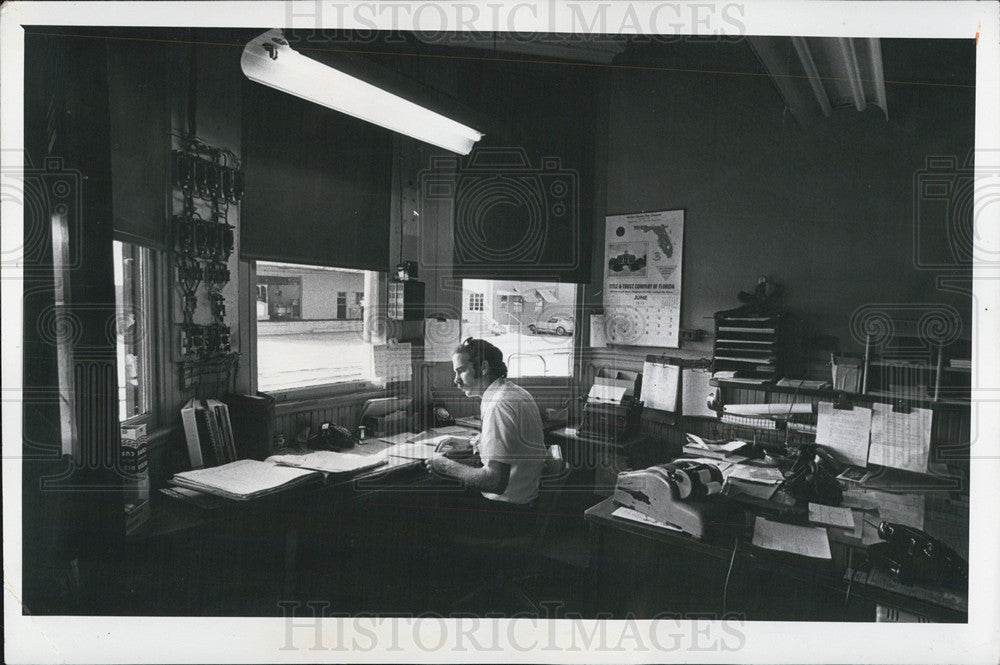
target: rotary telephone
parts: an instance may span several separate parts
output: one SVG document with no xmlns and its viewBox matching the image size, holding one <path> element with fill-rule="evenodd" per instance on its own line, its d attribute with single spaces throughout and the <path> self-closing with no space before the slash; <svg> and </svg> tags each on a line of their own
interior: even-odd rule
<svg viewBox="0 0 1000 665">
<path fill-rule="evenodd" d="M 968 563 L 950 547 L 919 529 L 901 524 L 884 521 L 878 527 L 878 534 L 883 541 L 868 547 L 869 561 L 887 571 L 898 582 L 905 584 L 923 583 L 928 584 L 960 585 L 968 579 Z"/>
<path fill-rule="evenodd" d="M 358 439 L 346 428 L 342 426 L 328 422 L 324 422 L 320 427 L 319 431 L 307 438 L 306 445 L 307 447 L 314 450 L 327 450 L 338 451 L 352 448 L 359 443 Z"/>
</svg>

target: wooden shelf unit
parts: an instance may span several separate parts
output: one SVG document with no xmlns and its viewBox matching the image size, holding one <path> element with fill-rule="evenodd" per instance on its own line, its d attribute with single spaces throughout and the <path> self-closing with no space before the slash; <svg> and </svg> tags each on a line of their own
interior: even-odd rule
<svg viewBox="0 0 1000 665">
<path fill-rule="evenodd" d="M 716 315 L 715 320 L 715 338 L 713 350 L 713 372 L 724 371 L 735 371 L 741 376 L 770 380 L 781 378 L 784 364 L 784 316 L 780 314 L 764 316 L 744 316 Z"/>
</svg>

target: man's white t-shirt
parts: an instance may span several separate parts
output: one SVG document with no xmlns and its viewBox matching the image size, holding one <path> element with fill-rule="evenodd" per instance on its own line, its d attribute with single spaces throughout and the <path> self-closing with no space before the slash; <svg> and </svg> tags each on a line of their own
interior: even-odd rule
<svg viewBox="0 0 1000 665">
<path fill-rule="evenodd" d="M 506 490 L 501 494 L 482 492 L 486 499 L 522 504 L 529 502 L 536 498 L 546 454 L 541 418 L 535 401 L 525 389 L 502 378 L 493 382 L 483 393 L 481 407 L 482 431 L 479 442 L 479 455 L 484 466 L 494 460 L 510 465 L 510 475 Z"/>
</svg>

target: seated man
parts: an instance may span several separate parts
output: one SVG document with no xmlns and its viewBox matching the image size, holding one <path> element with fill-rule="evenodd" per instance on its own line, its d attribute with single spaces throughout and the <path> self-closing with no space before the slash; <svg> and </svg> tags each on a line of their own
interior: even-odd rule
<svg viewBox="0 0 1000 665">
<path fill-rule="evenodd" d="M 429 470 L 461 480 L 467 488 L 479 491 L 483 499 L 469 508 L 478 508 L 483 514 L 484 521 L 496 523 L 491 526 L 516 528 L 514 515 L 529 516 L 536 498 L 546 453 L 541 418 L 535 401 L 526 390 L 506 380 L 507 369 L 500 349 L 483 340 L 468 338 L 453 352 L 454 383 L 469 397 L 481 397 L 482 430 L 477 447 L 482 467 L 470 466 L 436 453 L 425 462 Z"/>
</svg>

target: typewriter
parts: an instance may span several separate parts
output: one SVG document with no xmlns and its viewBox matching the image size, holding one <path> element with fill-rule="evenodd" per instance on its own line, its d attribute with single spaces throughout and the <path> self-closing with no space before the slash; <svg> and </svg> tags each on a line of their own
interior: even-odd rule
<svg viewBox="0 0 1000 665">
<path fill-rule="evenodd" d="M 578 429 L 579 436 L 612 443 L 622 443 L 633 429 L 639 425 L 643 404 L 639 399 L 642 375 L 637 372 L 614 372 L 603 370 L 595 379 L 584 406 L 581 425 Z"/>
</svg>

